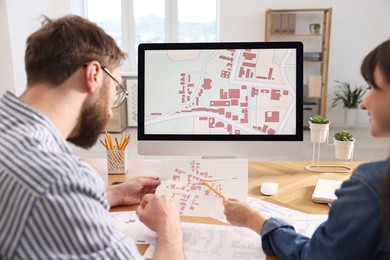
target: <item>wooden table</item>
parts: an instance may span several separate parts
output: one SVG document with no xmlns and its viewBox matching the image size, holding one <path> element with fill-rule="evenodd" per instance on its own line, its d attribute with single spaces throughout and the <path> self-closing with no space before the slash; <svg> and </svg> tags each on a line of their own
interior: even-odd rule
<svg viewBox="0 0 390 260">
<path fill-rule="evenodd" d="M 327 214 L 330 208 L 325 204 L 318 204 L 313 202 L 311 197 L 318 179 L 345 180 L 349 178 L 352 173 L 334 173 L 330 167 L 328 172 L 315 173 L 306 170 L 305 167 L 311 163 L 307 162 L 266 162 L 250 161 L 248 167 L 248 196 L 266 200 L 266 201 L 307 213 L 316 214 Z M 102 159 L 86 159 L 87 162 L 98 171 L 101 175 L 107 177 L 109 184 L 115 181 L 121 182 L 138 175 L 150 175 L 156 172 L 156 160 L 130 160 L 128 174 L 124 175 L 111 175 L 107 176 L 106 164 L 106 160 Z M 278 193 L 270 197 L 260 194 L 260 187 L 262 183 L 268 181 L 279 183 Z M 189 222 L 213 224 L 225 224 L 212 218 L 190 217 L 181 217 L 181 221 Z M 122 211 L 135 210 L 137 206 L 123 206 L 111 208 L 111 211 Z M 142 255 L 148 246 L 142 245 L 138 247 Z M 334 162 L 328 163 L 324 162 L 323 164 L 336 164 L 345 165 L 345 162 Z M 351 167 L 354 169 L 361 163 L 354 162 Z M 267 259 L 276 259 L 273 257 L 267 256 Z"/>
</svg>

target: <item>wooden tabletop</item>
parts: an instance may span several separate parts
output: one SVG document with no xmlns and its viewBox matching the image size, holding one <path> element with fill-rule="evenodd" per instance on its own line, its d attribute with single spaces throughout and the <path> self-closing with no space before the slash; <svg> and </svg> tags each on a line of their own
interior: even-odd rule
<svg viewBox="0 0 390 260">
<path fill-rule="evenodd" d="M 311 198 L 318 179 L 345 180 L 349 178 L 352 172 L 331 172 L 339 169 L 329 168 L 329 172 L 310 172 L 305 168 L 312 163 L 304 162 L 259 162 L 249 161 L 248 191 L 248 195 L 280 205 L 307 213 L 316 214 L 327 214 L 330 208 L 325 204 L 314 203 Z M 278 192 L 274 195 L 269 197 L 260 194 L 260 184 L 267 181 L 276 182 L 279 184 Z M 338 165 L 343 166 L 347 164 L 344 162 L 326 162 L 322 165 Z M 352 163 L 352 169 L 356 168 L 360 163 L 354 162 L 356 163 Z M 350 166 L 350 162 L 346 163 Z"/>
<path fill-rule="evenodd" d="M 322 169 L 330 172 L 313 172 L 306 170 L 306 166 L 310 165 L 310 162 L 269 162 L 249 161 L 248 170 L 248 196 L 254 197 L 260 199 L 306 213 L 317 214 L 327 214 L 330 208 L 325 204 L 314 203 L 311 198 L 313 192 L 318 179 L 345 180 L 350 177 L 351 172 L 336 172 L 337 168 Z M 128 174 L 124 175 L 109 175 L 107 178 L 106 159 L 86 159 L 86 161 L 100 173 L 106 180 L 108 184 L 117 181 L 121 182 L 138 175 L 152 175 L 155 168 L 155 160 L 147 160 L 143 161 L 139 160 L 130 161 Z M 260 193 L 260 187 L 262 182 L 277 182 L 279 185 L 278 191 L 275 195 L 269 196 L 265 196 Z M 182 221 L 189 222 L 213 224 L 225 224 L 212 218 L 188 217 L 181 217 Z M 321 165 L 338 165 L 342 166 L 347 165 L 355 169 L 360 163 L 356 162 L 352 163 L 348 162 L 326 162 Z M 135 210 L 137 205 L 133 206 L 123 206 L 111 208 L 111 211 L 122 211 Z M 141 253 L 145 252 L 147 246 L 143 245 L 138 246 Z M 267 259 L 275 259 L 275 258 L 267 256 Z"/>
</svg>

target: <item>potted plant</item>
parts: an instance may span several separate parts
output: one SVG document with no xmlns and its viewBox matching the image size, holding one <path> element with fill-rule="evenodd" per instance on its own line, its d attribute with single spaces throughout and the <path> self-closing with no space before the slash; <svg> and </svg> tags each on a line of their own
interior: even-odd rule
<svg viewBox="0 0 390 260">
<path fill-rule="evenodd" d="M 329 130 L 330 120 L 326 116 L 322 115 L 316 115 L 311 117 L 310 118 L 309 123 L 309 127 L 311 131 L 311 141 L 315 143 L 325 143 L 327 140 Z"/>
<path fill-rule="evenodd" d="M 350 82 L 334 81 L 338 84 L 334 87 L 338 89 L 335 92 L 335 96 L 332 103 L 331 108 L 335 107 L 340 104 L 342 104 L 345 111 L 345 122 L 347 127 L 352 127 L 356 124 L 358 113 L 358 107 L 361 102 L 363 97 L 367 90 L 366 85 L 356 85 L 352 88 Z"/>
<path fill-rule="evenodd" d="M 327 116 L 321 115 L 316 115 L 311 117 L 310 116 L 310 120 L 309 123 L 318 124 L 329 124 L 330 122 L 329 118 L 325 117 Z"/>
<path fill-rule="evenodd" d="M 309 24 L 309 29 L 311 34 L 319 34 L 320 32 L 320 24 L 318 23 L 312 23 L 314 24 Z"/>
<path fill-rule="evenodd" d="M 335 154 L 336 158 L 343 160 L 347 160 L 351 159 L 353 152 L 353 150 L 355 139 L 353 136 L 350 132 L 346 130 L 342 130 L 342 131 L 335 133 L 333 138 L 334 142 L 335 150 Z"/>
</svg>

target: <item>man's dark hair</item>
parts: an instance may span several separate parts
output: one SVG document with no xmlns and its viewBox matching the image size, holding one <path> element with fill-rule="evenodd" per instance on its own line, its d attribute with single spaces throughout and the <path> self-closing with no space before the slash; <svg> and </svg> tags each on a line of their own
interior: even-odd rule
<svg viewBox="0 0 390 260">
<path fill-rule="evenodd" d="M 67 79 L 81 66 L 87 62 L 95 60 L 109 69 L 120 64 L 122 60 L 126 58 L 126 54 L 121 51 L 111 36 L 104 32 L 104 30 L 95 24 L 81 17 L 73 15 L 68 15 L 56 20 L 52 20 L 45 16 L 40 29 L 29 36 L 27 40 L 27 46 L 25 56 L 25 65 L 28 84 L 33 84 L 41 82 L 46 82 L 54 85 L 58 85 L 62 83 Z"/>
</svg>

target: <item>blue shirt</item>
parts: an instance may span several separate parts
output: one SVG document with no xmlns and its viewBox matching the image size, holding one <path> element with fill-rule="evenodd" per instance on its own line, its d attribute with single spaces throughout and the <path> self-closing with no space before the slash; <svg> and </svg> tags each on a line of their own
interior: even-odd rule
<svg viewBox="0 0 390 260">
<path fill-rule="evenodd" d="M 95 171 L 88 165 L 74 155 L 66 142 L 59 134 L 47 118 L 16 98 L 12 93 L 8 92 L 0 99 L 0 259 L 137 259 L 142 258 L 132 240 L 115 228 L 114 223 L 109 214 L 109 207 L 103 182 Z"/>
<path fill-rule="evenodd" d="M 295 232 L 292 226 L 281 220 L 273 218 L 267 220 L 263 225 L 261 234 L 263 250 L 267 254 L 274 254 L 281 259 L 333 259 L 390 259 L 390 234 L 385 232 L 381 217 L 380 199 L 383 187 L 384 177 L 387 172 L 388 161 L 382 161 L 362 165 L 357 168 L 349 180 L 343 182 L 341 188 L 336 191 L 337 200 L 334 201 L 330 210 L 328 220 L 319 226 L 313 235 L 311 239 Z"/>
</svg>

